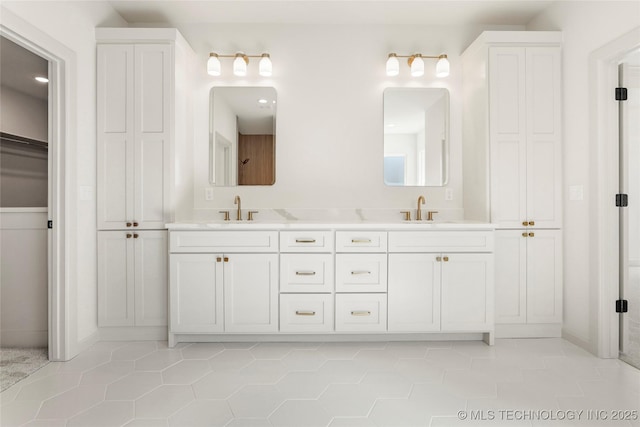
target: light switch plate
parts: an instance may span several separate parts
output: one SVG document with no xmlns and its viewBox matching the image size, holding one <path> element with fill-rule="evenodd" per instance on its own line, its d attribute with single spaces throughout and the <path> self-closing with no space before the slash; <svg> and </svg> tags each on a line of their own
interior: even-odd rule
<svg viewBox="0 0 640 427">
<path fill-rule="evenodd" d="M 213 199 L 213 188 L 206 188 L 205 191 L 205 200 L 210 201 L 214 200 Z"/>
</svg>

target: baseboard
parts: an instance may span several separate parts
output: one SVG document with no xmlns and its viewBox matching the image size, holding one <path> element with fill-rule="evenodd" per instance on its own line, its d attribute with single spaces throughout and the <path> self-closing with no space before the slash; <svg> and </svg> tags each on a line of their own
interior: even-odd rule
<svg viewBox="0 0 640 427">
<path fill-rule="evenodd" d="M 35 331 L 15 330 L 2 330 L 0 333 L 0 345 L 3 347 L 12 347 L 35 348 L 44 348 L 48 347 L 48 331 L 46 330 Z"/>
<path fill-rule="evenodd" d="M 562 338 L 589 352 L 593 354 L 597 357 L 601 357 L 597 353 L 588 342 L 570 333 L 563 329 L 562 332 Z"/>
<path fill-rule="evenodd" d="M 482 341 L 486 337 L 481 333 L 367 333 L 342 333 L 320 334 L 305 334 L 283 333 L 281 332 L 276 334 L 172 334 L 175 340 L 174 343 L 185 342 L 382 342 L 405 341 Z"/>
<path fill-rule="evenodd" d="M 495 334 L 496 338 L 558 338 L 562 337 L 562 324 L 495 324 Z"/>
<path fill-rule="evenodd" d="M 166 341 L 168 338 L 167 326 L 150 326 L 148 327 L 103 327 L 99 328 L 99 341 Z"/>
</svg>

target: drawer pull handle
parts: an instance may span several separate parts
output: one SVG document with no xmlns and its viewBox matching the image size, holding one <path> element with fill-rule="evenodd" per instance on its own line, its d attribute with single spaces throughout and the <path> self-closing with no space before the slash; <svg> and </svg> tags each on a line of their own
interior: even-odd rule
<svg viewBox="0 0 640 427">
<path fill-rule="evenodd" d="M 351 311 L 351 315 L 354 316 L 370 316 L 371 314 L 371 312 L 369 311 Z"/>
<path fill-rule="evenodd" d="M 299 276 L 313 276 L 317 273 L 314 271 L 296 271 L 296 275 Z"/>
<path fill-rule="evenodd" d="M 296 243 L 315 243 L 316 241 L 316 239 L 295 239 Z"/>
<path fill-rule="evenodd" d="M 371 243 L 371 239 L 351 239 L 352 243 Z"/>
<path fill-rule="evenodd" d="M 316 312 L 314 311 L 297 311 L 294 313 L 298 316 L 315 316 Z"/>
<path fill-rule="evenodd" d="M 371 274 L 371 271 L 351 271 L 351 275 L 356 275 Z"/>
</svg>

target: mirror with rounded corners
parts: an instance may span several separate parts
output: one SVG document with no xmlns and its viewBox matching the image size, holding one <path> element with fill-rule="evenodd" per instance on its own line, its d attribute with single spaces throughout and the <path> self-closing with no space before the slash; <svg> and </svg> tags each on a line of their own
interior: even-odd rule
<svg viewBox="0 0 640 427">
<path fill-rule="evenodd" d="M 219 186 L 254 185 L 273 185 L 275 181 L 275 128 L 277 95 L 274 87 L 213 87 L 210 92 L 209 125 L 209 180 L 212 185 Z"/>
<path fill-rule="evenodd" d="M 383 95 L 384 125 L 384 183 L 390 186 L 445 186 L 448 180 L 449 140 L 449 91 L 443 88 L 386 88 Z"/>
</svg>

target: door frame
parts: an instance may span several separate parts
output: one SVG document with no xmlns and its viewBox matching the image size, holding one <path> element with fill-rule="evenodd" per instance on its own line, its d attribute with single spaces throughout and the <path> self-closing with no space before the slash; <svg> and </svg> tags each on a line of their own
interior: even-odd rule
<svg viewBox="0 0 640 427">
<path fill-rule="evenodd" d="M 619 208 L 615 207 L 615 195 L 619 190 L 619 151 L 618 102 L 614 98 L 614 89 L 618 84 L 618 64 L 628 53 L 640 46 L 640 27 L 638 27 L 591 53 L 589 60 L 589 83 L 593 91 L 593 99 L 590 103 L 590 116 L 596 119 L 590 121 L 590 145 L 591 159 L 590 170 L 598 171 L 591 176 L 590 182 L 594 195 L 591 199 L 589 209 L 592 214 L 590 220 L 590 229 L 597 231 L 592 237 L 593 245 L 591 251 L 591 276 L 596 281 L 591 285 L 590 321 L 592 351 L 602 358 L 619 358 L 619 315 L 614 311 L 615 302 L 619 297 Z"/>
<path fill-rule="evenodd" d="M 48 166 L 48 219 L 53 221 L 53 228 L 48 231 L 48 342 L 49 360 L 56 361 L 70 360 L 76 347 L 72 348 L 77 329 L 77 319 L 75 315 L 75 298 L 71 290 L 70 267 L 67 263 L 70 239 L 68 235 L 67 219 L 68 202 L 66 184 L 69 175 L 65 170 L 65 165 L 74 165 L 68 160 L 69 148 L 75 141 L 72 127 L 69 122 L 72 116 L 74 103 L 71 91 L 75 66 L 75 54 L 65 46 L 6 9 L 2 8 L 2 20 L 0 24 L 0 35 L 27 49 L 49 61 L 48 135 L 49 139 Z"/>
</svg>

